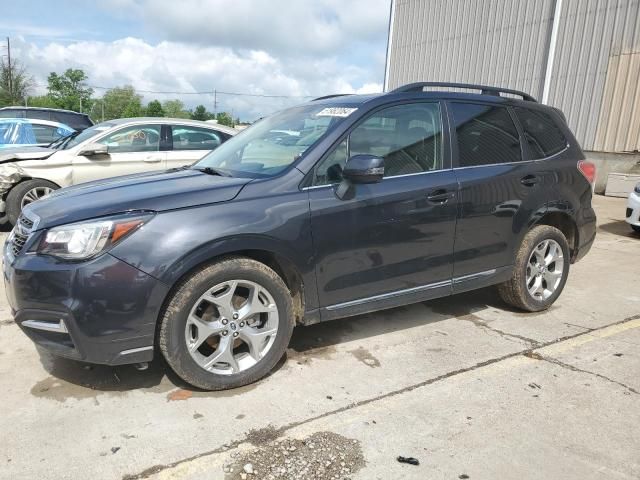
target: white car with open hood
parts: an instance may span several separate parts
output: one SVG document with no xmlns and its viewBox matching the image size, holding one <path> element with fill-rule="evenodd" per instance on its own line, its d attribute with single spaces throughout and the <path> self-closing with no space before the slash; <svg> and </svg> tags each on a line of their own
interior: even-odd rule
<svg viewBox="0 0 640 480">
<path fill-rule="evenodd" d="M 8 221 L 14 224 L 24 206 L 46 195 L 59 188 L 99 179 L 177 167 L 193 163 L 218 146 L 236 133 L 234 129 L 216 124 L 182 119 L 154 118 L 132 118 L 107 121 L 60 139 L 45 147 L 4 148 L 0 152 L 0 224 Z"/>
</svg>

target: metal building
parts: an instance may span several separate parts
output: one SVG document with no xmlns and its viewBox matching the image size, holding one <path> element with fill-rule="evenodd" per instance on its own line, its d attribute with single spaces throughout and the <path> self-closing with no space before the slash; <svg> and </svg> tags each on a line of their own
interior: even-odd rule
<svg viewBox="0 0 640 480">
<path fill-rule="evenodd" d="M 640 148 L 640 0 L 392 0 L 385 80 L 385 90 L 416 81 L 449 81 L 493 85 L 526 91 L 544 102 L 562 109 L 584 150 L 595 152 L 638 152 Z M 627 160 L 640 159 L 637 155 L 626 155 Z"/>
</svg>

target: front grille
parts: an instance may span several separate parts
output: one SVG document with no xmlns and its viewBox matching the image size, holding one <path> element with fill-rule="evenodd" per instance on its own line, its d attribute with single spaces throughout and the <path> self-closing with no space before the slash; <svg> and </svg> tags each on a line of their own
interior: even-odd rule
<svg viewBox="0 0 640 480">
<path fill-rule="evenodd" d="M 29 237 L 34 226 L 34 222 L 22 214 L 18 220 L 17 224 L 14 228 L 9 241 L 9 246 L 13 255 L 16 256 L 21 253 Z"/>
<path fill-rule="evenodd" d="M 631 208 L 627 208 L 626 211 L 626 217 L 629 218 L 632 214 L 633 210 Z"/>
</svg>

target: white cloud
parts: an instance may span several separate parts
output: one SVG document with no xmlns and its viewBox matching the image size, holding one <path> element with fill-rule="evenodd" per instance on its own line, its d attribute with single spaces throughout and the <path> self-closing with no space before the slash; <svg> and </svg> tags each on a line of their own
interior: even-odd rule
<svg viewBox="0 0 640 480">
<path fill-rule="evenodd" d="M 192 45 L 166 41 L 153 45 L 137 38 L 126 38 L 112 42 L 86 41 L 67 44 L 51 43 L 41 46 L 18 38 L 14 47 L 16 53 L 34 76 L 42 94 L 50 71 L 62 72 L 67 68 L 82 68 L 90 77 L 89 85 L 109 87 L 131 83 L 139 91 L 170 92 L 209 92 L 213 91 L 292 96 L 297 97 L 287 99 L 232 96 L 222 93 L 218 94 L 219 110 L 233 111 L 244 119 L 254 119 L 289 105 L 307 100 L 301 97 L 334 93 L 366 93 L 381 90 L 382 65 L 376 65 L 369 69 L 341 63 L 334 57 L 277 58 L 265 51 L 255 50 L 236 51 L 230 48 Z M 180 94 L 150 94 L 144 94 L 145 100 L 179 98 L 189 105 L 205 104 L 210 111 L 213 107 L 213 96 L 209 94 L 198 95 Z M 103 91 L 97 88 L 95 94 L 100 95 Z"/>
<path fill-rule="evenodd" d="M 379 41 L 381 33 L 387 30 L 390 0 L 277 0 L 260 1 L 244 0 L 109 0 L 102 7 L 111 11 L 125 11 L 140 18 L 149 29 L 169 40 L 206 45 L 226 46 L 237 49 L 265 50 L 280 55 L 326 55 L 341 54 L 355 42 Z"/>
</svg>

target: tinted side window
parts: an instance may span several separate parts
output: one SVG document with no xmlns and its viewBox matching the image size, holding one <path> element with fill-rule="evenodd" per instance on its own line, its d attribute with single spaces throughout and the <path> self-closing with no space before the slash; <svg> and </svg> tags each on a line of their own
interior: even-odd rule
<svg viewBox="0 0 640 480">
<path fill-rule="evenodd" d="M 43 143 L 47 144 L 52 142 L 60 138 L 69 134 L 70 132 L 61 128 L 46 125 L 32 124 L 32 128 L 35 136 L 36 142 L 40 144 Z"/>
<path fill-rule="evenodd" d="M 322 161 L 317 165 L 314 178 L 314 185 L 322 185 L 340 182 L 342 178 L 342 171 L 349 157 L 359 154 L 367 154 L 383 157 L 385 162 L 385 177 L 425 172 L 442 169 L 442 130 L 439 103 L 415 103 L 390 107 L 375 113 L 352 131 L 347 140 L 343 141 Z"/>
<path fill-rule="evenodd" d="M 0 110 L 0 118 L 24 118 L 25 116 L 24 110 L 8 109 L 6 110 Z"/>
<path fill-rule="evenodd" d="M 143 152 L 154 151 L 159 151 L 160 129 L 160 125 L 136 125 L 119 130 L 98 141 L 99 143 L 108 145 L 110 153 Z"/>
<path fill-rule="evenodd" d="M 175 126 L 172 127 L 173 150 L 212 150 L 219 146 L 224 140 L 219 133 L 212 130 L 203 128 L 188 126 Z"/>
<path fill-rule="evenodd" d="M 517 162 L 522 160 L 519 136 L 516 128 L 506 107 L 498 107 L 486 105 L 459 103 L 451 103 L 457 136 L 459 164 L 462 167 Z"/>
<path fill-rule="evenodd" d="M 521 124 L 528 144 L 534 159 L 538 159 L 548 157 L 560 152 L 567 147 L 567 139 L 551 117 L 551 116 L 543 112 L 520 107 L 516 107 L 514 110 L 518 119 Z"/>
<path fill-rule="evenodd" d="M 27 118 L 37 119 L 44 120 L 51 120 L 51 114 L 49 111 L 35 110 L 29 110 L 25 113 L 27 113 Z"/>
</svg>

